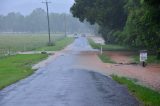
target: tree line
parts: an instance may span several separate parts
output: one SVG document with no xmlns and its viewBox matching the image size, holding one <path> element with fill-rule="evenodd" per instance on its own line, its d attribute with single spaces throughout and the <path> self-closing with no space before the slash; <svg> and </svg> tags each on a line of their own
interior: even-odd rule
<svg viewBox="0 0 160 106">
<path fill-rule="evenodd" d="M 12 12 L 5 16 L 4 15 L 0 15 L 0 32 L 25 32 L 34 33 L 39 32 L 44 33 L 48 31 L 47 28 L 47 22 L 46 13 L 43 9 L 39 8 L 32 10 L 34 11 L 30 14 L 26 16 L 25 16 L 19 13 L 16 13 Z M 68 33 L 83 32 L 89 32 L 91 31 L 93 26 L 92 26 L 86 22 L 82 23 L 77 19 L 72 16 L 73 15 L 67 14 L 51 13 L 49 14 L 50 18 L 50 22 L 51 32 L 64 32 L 65 30 L 65 24 L 66 22 L 67 31 Z"/>
<path fill-rule="evenodd" d="M 103 37 L 105 39 L 106 43 L 117 43 L 130 46 L 133 47 L 147 49 L 154 52 L 160 51 L 160 1 L 158 0 L 75 0 L 75 2 L 71 9 L 73 16 L 79 18 L 80 21 L 87 21 L 91 23 L 89 24 L 93 24 L 97 23 L 99 26 L 99 32 Z"/>
</svg>

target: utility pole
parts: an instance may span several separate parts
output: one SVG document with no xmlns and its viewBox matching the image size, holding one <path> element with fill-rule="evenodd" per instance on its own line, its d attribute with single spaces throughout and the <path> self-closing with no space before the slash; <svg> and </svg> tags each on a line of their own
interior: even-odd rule
<svg viewBox="0 0 160 106">
<path fill-rule="evenodd" d="M 45 2 L 41 2 L 46 4 L 47 12 L 47 16 L 48 26 L 48 30 L 49 40 L 48 45 L 51 46 L 52 45 L 51 41 L 50 30 L 50 26 L 49 13 L 48 4 L 52 2 L 48 2 L 47 0 Z"/>
<path fill-rule="evenodd" d="M 66 18 L 66 14 L 64 14 L 64 21 L 65 33 L 65 37 L 67 37 L 67 23 Z"/>
</svg>

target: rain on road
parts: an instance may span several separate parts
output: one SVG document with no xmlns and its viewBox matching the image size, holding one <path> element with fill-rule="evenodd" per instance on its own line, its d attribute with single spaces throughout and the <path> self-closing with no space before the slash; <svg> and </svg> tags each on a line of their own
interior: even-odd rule
<svg viewBox="0 0 160 106">
<path fill-rule="evenodd" d="M 139 102 L 133 97 L 129 94 L 126 88 L 118 84 L 109 77 L 103 75 L 99 73 L 94 72 L 91 70 L 76 68 L 74 67 L 77 63 L 76 57 L 77 58 L 78 56 L 79 59 L 79 54 L 84 51 L 94 51 L 88 44 L 87 39 L 84 37 L 79 37 L 79 38 L 75 40 L 73 44 L 70 47 L 71 49 L 63 53 L 63 54 L 56 58 L 46 66 L 36 71 L 33 75 L 6 88 L 1 91 L 0 92 L 0 106 L 138 106 Z"/>
</svg>

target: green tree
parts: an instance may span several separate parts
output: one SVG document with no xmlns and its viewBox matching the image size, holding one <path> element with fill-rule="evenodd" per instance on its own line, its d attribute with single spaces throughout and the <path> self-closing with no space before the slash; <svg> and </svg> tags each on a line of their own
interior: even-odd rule
<svg viewBox="0 0 160 106">
<path fill-rule="evenodd" d="M 99 31 L 103 36 L 106 41 L 110 41 L 114 40 L 113 36 L 111 36 L 113 32 L 118 30 L 122 30 L 124 26 L 126 21 L 127 15 L 124 9 L 125 1 L 123 0 L 75 0 L 75 2 L 73 6 L 71 7 L 71 11 L 74 17 L 80 18 L 79 19 L 80 21 L 84 21 L 85 20 L 93 24 L 97 23 L 100 27 L 100 31 Z"/>
</svg>

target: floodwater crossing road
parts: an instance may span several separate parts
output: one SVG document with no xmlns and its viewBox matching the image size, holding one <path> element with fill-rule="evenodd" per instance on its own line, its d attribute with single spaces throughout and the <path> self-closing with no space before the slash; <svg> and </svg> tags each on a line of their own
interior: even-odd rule
<svg viewBox="0 0 160 106">
<path fill-rule="evenodd" d="M 65 51 L 46 66 L 36 71 L 33 75 L 6 88 L 0 91 L 0 106 L 138 106 L 139 102 L 133 97 L 129 94 L 126 88 L 118 84 L 110 78 L 99 73 L 97 73 L 91 70 L 84 69 L 80 67 L 75 67 L 79 65 L 78 64 L 77 58 L 80 58 L 81 52 L 86 51 L 94 51 L 89 45 L 87 39 L 84 37 L 79 37 L 70 45 L 69 49 Z"/>
</svg>

